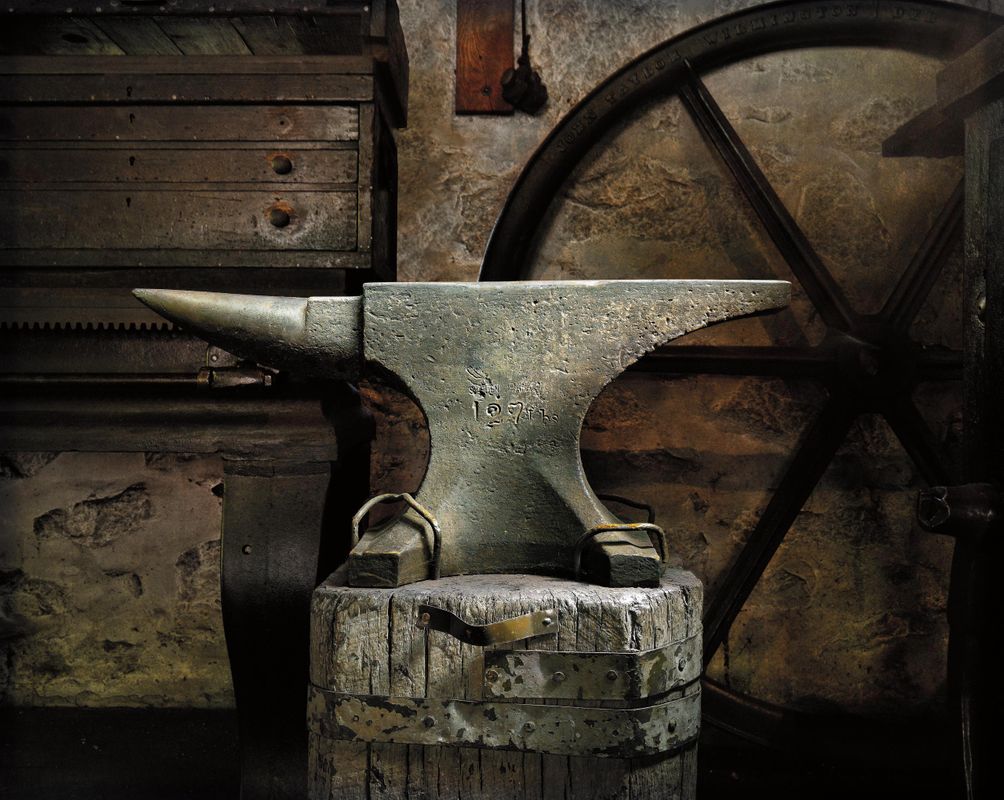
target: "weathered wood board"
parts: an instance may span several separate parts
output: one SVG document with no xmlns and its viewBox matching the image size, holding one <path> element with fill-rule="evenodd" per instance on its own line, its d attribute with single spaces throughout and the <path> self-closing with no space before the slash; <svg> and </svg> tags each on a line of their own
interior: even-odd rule
<svg viewBox="0 0 1004 800">
<path fill-rule="evenodd" d="M 350 141 L 358 139 L 358 109 L 350 106 L 203 106 L 165 107 L 151 106 L 83 106 L 72 110 L 57 106 L 17 106 L 0 110 L 0 141 L 226 141 L 231 142 L 254 141 Z"/>
<path fill-rule="evenodd" d="M 514 6 L 510 0 L 459 0 L 457 4 L 455 111 L 461 114 L 513 114 L 513 107 L 502 98 L 501 79 L 504 72 L 514 66 L 513 49 Z"/>
<path fill-rule="evenodd" d="M 327 188 L 334 184 L 353 189 L 357 180 L 358 155 L 355 149 L 324 149 L 299 145 L 291 147 L 264 146 L 239 148 L 232 145 L 217 149 L 176 144 L 151 146 L 135 143 L 128 147 L 96 147 L 58 146 L 47 145 L 0 146 L 0 190 L 7 184 L 14 183 L 34 185 L 51 184 L 67 188 L 65 184 L 86 183 L 97 189 L 113 188 L 115 184 L 155 184 L 216 183 L 228 184 L 321 185 Z"/>
<path fill-rule="evenodd" d="M 315 591 L 311 617 L 311 682 L 332 692 L 414 698 L 478 699 L 478 683 L 470 677 L 482 667 L 485 648 L 465 644 L 445 633 L 416 628 L 419 605 L 428 604 L 447 610 L 474 624 L 485 624 L 548 608 L 557 608 L 557 633 L 489 648 L 507 650 L 646 651 L 697 636 L 696 659 L 700 657 L 702 586 L 689 572 L 666 571 L 661 588 L 612 589 L 549 577 L 517 575 L 461 576 L 389 589 L 346 587 L 338 572 Z M 696 778 L 696 744 L 656 757 L 624 759 L 584 757 L 462 747 L 340 741 L 319 735 L 316 724 L 310 735 L 309 790 L 310 800 L 408 800 L 415 798 L 557 799 L 625 798 L 693 798 Z M 533 700 L 548 705 L 587 705 L 589 701 Z M 695 681 L 682 692 L 699 691 Z M 592 701 L 609 707 L 611 701 Z"/>
<path fill-rule="evenodd" d="M 93 193 L 88 191 L 60 189 L 47 192 L 0 192 L 0 215 L 14 223 L 0 235 L 0 249 L 16 248 L 28 243 L 35 248 L 112 249 L 124 247 L 175 250 L 235 249 L 254 250 L 348 250 L 354 248 L 356 239 L 356 196 L 354 192 L 283 192 L 200 190 L 181 193 L 140 189 L 117 189 Z M 286 215 L 281 226 L 274 224 L 271 215 L 275 209 Z"/>
</svg>

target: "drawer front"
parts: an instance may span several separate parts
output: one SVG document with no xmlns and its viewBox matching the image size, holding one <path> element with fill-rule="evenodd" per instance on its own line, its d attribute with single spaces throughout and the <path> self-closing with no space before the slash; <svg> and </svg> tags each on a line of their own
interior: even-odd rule
<svg viewBox="0 0 1004 800">
<path fill-rule="evenodd" d="M 65 188 L 58 190 L 0 192 L 0 249 L 34 249 L 73 250 L 83 249 L 232 250 L 297 250 L 301 251 L 348 250 L 356 247 L 357 193 L 350 191 L 311 192 L 213 191 L 128 190 L 84 191 Z"/>
<path fill-rule="evenodd" d="M 167 146 L 136 146 L 108 147 L 0 145 L 0 191 L 12 184 L 118 183 L 133 184 L 147 183 L 170 184 L 211 182 L 292 185 L 315 184 L 356 184 L 358 170 L 358 154 L 354 146 L 336 150 L 304 147 L 259 146 L 238 148 L 230 144 L 219 148 Z"/>
<path fill-rule="evenodd" d="M 47 141 L 122 142 L 197 141 L 206 142 L 219 141 L 238 142 L 357 141 L 359 137 L 358 109 L 350 106 L 191 106 L 179 107 L 134 105 L 121 107 L 107 106 L 19 106 L 0 109 L 0 141 L 12 142 Z"/>
</svg>

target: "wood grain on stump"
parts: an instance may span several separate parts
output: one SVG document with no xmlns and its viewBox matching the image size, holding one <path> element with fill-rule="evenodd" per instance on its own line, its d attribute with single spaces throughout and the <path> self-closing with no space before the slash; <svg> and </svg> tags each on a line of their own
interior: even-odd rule
<svg viewBox="0 0 1004 800">
<path fill-rule="evenodd" d="M 485 649 L 465 644 L 445 633 L 417 628 L 418 605 L 438 606 L 477 626 L 548 608 L 557 609 L 558 633 L 495 646 L 505 650 L 642 651 L 660 647 L 698 635 L 695 658 L 699 658 L 703 587 L 690 572 L 668 570 L 658 588 L 608 588 L 549 577 L 521 575 L 460 576 L 384 589 L 344 586 L 344 576 L 337 572 L 315 591 L 311 619 L 311 682 L 318 688 L 351 694 L 453 699 L 480 699 L 477 673 Z M 696 744 L 658 756 L 630 759 L 575 757 L 461 747 L 339 741 L 310 732 L 309 788 L 311 800 L 390 800 L 419 798 L 568 799 L 619 798 L 693 798 L 696 778 Z M 538 703 L 588 705 L 586 701 L 534 700 Z M 696 683 L 681 692 L 696 692 Z"/>
</svg>

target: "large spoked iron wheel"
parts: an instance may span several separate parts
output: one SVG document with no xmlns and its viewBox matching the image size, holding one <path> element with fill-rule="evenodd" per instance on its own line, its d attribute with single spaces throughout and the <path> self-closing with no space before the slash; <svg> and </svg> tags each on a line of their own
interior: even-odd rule
<svg viewBox="0 0 1004 800">
<path fill-rule="evenodd" d="M 878 312 L 856 312 L 843 286 L 803 233 L 703 79 L 722 67 L 765 54 L 810 47 L 876 47 L 950 60 L 1000 24 L 1000 18 L 960 6 L 915 0 L 861 3 L 806 0 L 766 5 L 725 16 L 667 41 L 626 65 L 599 85 L 561 120 L 524 167 L 495 225 L 483 262 L 480 280 L 531 279 L 543 230 L 568 178 L 623 117 L 657 100 L 676 96 L 725 167 L 823 323 L 827 333 L 815 346 L 669 346 L 642 366 L 655 373 L 768 376 L 822 381 L 829 395 L 803 435 L 765 509 L 730 570 L 705 607 L 705 665 L 713 658 L 777 549 L 859 415 L 869 413 L 884 416 L 924 480 L 931 484 L 951 483 L 951 471 L 912 397 L 920 382 L 961 378 L 962 353 L 928 346 L 911 338 L 911 327 L 961 235 L 963 208 L 961 178 Z M 809 724 L 815 737 L 828 730 L 843 751 L 866 747 L 859 729 L 848 746 L 847 731 L 822 727 L 800 714 L 737 694 L 714 681 L 705 681 L 705 720 L 757 742 L 796 747 Z"/>
</svg>

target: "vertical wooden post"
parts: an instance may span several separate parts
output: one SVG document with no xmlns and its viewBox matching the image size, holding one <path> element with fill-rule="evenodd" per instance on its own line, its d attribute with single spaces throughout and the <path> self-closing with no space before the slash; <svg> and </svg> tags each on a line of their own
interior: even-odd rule
<svg viewBox="0 0 1004 800">
<path fill-rule="evenodd" d="M 458 0 L 457 5 L 455 112 L 459 114 L 512 114 L 514 108 L 502 98 L 501 89 L 502 72 L 514 66 L 513 50 L 514 16 L 513 0 Z"/>
<path fill-rule="evenodd" d="M 964 307 L 966 364 L 965 421 L 966 480 L 971 483 L 989 483 L 1004 487 L 1004 326 L 1004 98 L 983 106 L 966 119 L 966 210 Z M 997 671 L 1004 649 L 999 623 L 1004 610 L 1004 596 L 997 585 L 1000 558 L 1004 548 L 997 533 L 978 543 L 961 537 L 956 540 L 952 579 L 953 593 L 949 602 L 952 658 L 949 663 L 956 665 L 949 680 L 967 783 L 968 797 L 992 797 L 999 788 L 992 742 L 1004 701 Z"/>
</svg>

